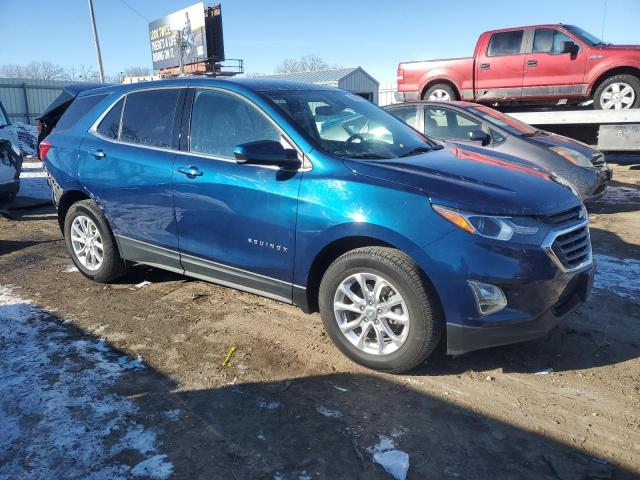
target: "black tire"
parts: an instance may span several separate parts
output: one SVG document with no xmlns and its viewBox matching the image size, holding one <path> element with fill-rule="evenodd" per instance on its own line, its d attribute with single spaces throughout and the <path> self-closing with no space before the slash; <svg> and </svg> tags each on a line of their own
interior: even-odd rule
<svg viewBox="0 0 640 480">
<path fill-rule="evenodd" d="M 441 90 L 445 92 L 450 96 L 450 100 L 458 100 L 458 96 L 456 91 L 450 84 L 444 83 L 439 83 L 434 85 L 433 85 L 426 90 L 423 95 L 422 100 L 428 100 L 432 93 L 437 90 Z"/>
<path fill-rule="evenodd" d="M 98 283 L 109 283 L 125 275 L 128 269 L 127 263 L 120 255 L 115 239 L 106 219 L 97 205 L 91 200 L 83 200 L 73 204 L 68 210 L 65 218 L 64 229 L 64 235 L 66 247 L 75 265 L 84 276 Z M 78 259 L 73 249 L 71 242 L 71 227 L 74 219 L 81 215 L 85 215 L 94 222 L 98 229 L 102 240 L 103 250 L 103 264 L 96 270 L 88 270 Z"/>
<path fill-rule="evenodd" d="M 631 87 L 635 96 L 634 100 L 628 108 L 636 108 L 640 107 L 640 80 L 638 77 L 628 74 L 620 74 L 608 78 L 599 85 L 596 89 L 593 96 L 594 102 L 594 109 L 602 110 L 605 109 L 602 103 L 602 96 L 609 86 L 615 83 L 620 83 L 628 85 Z"/>
<path fill-rule="evenodd" d="M 409 371 L 423 362 L 437 346 L 442 335 L 443 324 L 434 289 L 412 259 L 397 249 L 383 247 L 364 247 L 347 252 L 332 263 L 323 276 L 319 291 L 319 304 L 321 317 L 327 332 L 339 349 L 348 357 L 354 361 L 369 368 L 390 373 L 399 373 Z M 349 341 L 339 328 L 334 312 L 334 296 L 341 283 L 351 275 L 359 272 L 372 273 L 380 276 L 392 283 L 405 301 L 410 319 L 410 328 L 405 342 L 395 352 L 384 355 L 377 355 L 365 352 L 359 349 Z"/>
</svg>

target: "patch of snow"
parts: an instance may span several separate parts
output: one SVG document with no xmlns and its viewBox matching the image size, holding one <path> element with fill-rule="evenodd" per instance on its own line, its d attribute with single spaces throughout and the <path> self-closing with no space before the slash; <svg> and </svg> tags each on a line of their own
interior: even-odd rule
<svg viewBox="0 0 640 480">
<path fill-rule="evenodd" d="M 640 188 L 635 188 L 609 185 L 600 201 L 611 203 L 636 203 L 640 202 Z"/>
<path fill-rule="evenodd" d="M 151 282 L 146 280 L 143 281 L 135 285 L 135 288 L 143 288 L 149 285 L 151 285 Z"/>
<path fill-rule="evenodd" d="M 336 410 L 332 410 L 322 405 L 317 404 L 315 407 L 316 411 L 322 415 L 326 417 L 329 417 L 338 418 L 342 416 L 342 413 Z"/>
<path fill-rule="evenodd" d="M 280 403 L 276 401 L 268 402 L 262 401 L 258 401 L 257 404 L 260 408 L 262 408 L 270 410 L 274 410 L 280 407 Z"/>
<path fill-rule="evenodd" d="M 287 480 L 287 478 L 282 473 L 278 472 L 274 475 L 273 480 Z"/>
<path fill-rule="evenodd" d="M 167 455 L 163 454 L 159 454 L 137 464 L 131 470 L 131 474 L 134 476 L 143 476 L 150 477 L 154 479 L 167 479 L 173 472 L 173 465 L 166 461 Z"/>
<path fill-rule="evenodd" d="M 344 388 L 345 387 L 340 387 L 336 385 L 334 385 L 334 388 L 339 391 L 342 392 L 348 392 L 348 389 Z"/>
<path fill-rule="evenodd" d="M 623 298 L 640 298 L 640 261 L 631 258 L 621 259 L 602 254 L 594 254 L 594 260 L 596 261 L 597 267 L 594 279 L 594 288 L 600 290 L 605 290 L 613 293 Z"/>
<path fill-rule="evenodd" d="M 554 371 L 553 368 L 548 368 L 535 372 L 536 375 L 545 375 L 553 372 Z"/>
<path fill-rule="evenodd" d="M 26 156 L 37 156 L 37 140 L 38 136 L 36 127 L 31 125 L 25 124 L 21 122 L 15 122 L 10 125 L 0 129 L 0 138 L 4 138 L 7 139 Z"/>
<path fill-rule="evenodd" d="M 261 430 L 256 436 L 259 440 L 266 441 L 266 438 L 263 432 Z"/>
<path fill-rule="evenodd" d="M 51 189 L 47 182 L 47 176 L 41 161 L 36 162 L 23 162 L 20 178 L 20 189 L 18 196 L 23 197 L 27 197 L 46 200 L 52 200 L 52 194 Z"/>
<path fill-rule="evenodd" d="M 409 469 L 409 455 L 405 452 L 397 449 L 394 441 L 388 437 L 381 435 L 377 444 L 367 449 L 370 454 L 372 454 L 374 463 L 381 465 L 384 469 L 397 480 L 405 480 Z"/>
<path fill-rule="evenodd" d="M 306 470 L 303 470 L 298 476 L 297 480 L 312 480 L 312 477 L 308 474 Z"/>
<path fill-rule="evenodd" d="M 79 272 L 78 268 L 74 265 L 69 265 L 63 270 L 61 271 L 64 273 L 72 273 Z"/>
<path fill-rule="evenodd" d="M 136 404 L 130 399 L 111 392 L 112 387 L 125 372 L 145 368 L 139 359 L 127 357 L 113 350 L 105 342 L 88 337 L 78 338 L 78 333 L 29 301 L 14 295 L 12 287 L 0 286 L 0 436 L 0 478 L 38 479 L 43 478 L 123 479 L 138 475 L 164 480 L 172 474 L 173 466 L 158 449 L 157 432 L 131 420 L 140 413 Z M 122 463 L 122 453 L 136 451 L 144 460 L 132 467 Z"/>
</svg>

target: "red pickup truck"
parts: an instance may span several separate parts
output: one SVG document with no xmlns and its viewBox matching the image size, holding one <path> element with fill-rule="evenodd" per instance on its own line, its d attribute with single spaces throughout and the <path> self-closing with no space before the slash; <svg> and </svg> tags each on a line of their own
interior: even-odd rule
<svg viewBox="0 0 640 480">
<path fill-rule="evenodd" d="M 399 63 L 397 72 L 398 86 L 397 98 L 401 101 L 423 100 L 467 100 L 490 104 L 521 102 L 534 103 L 546 102 L 577 103 L 592 98 L 596 109 L 624 109 L 640 107 L 640 45 L 614 45 L 605 42 L 576 26 L 557 24 L 520 27 L 486 32 L 480 35 L 473 57 Z"/>
</svg>

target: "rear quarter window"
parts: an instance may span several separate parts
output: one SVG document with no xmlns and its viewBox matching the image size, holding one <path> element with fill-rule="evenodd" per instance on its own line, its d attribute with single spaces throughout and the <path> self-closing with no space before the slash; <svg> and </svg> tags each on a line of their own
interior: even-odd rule
<svg viewBox="0 0 640 480">
<path fill-rule="evenodd" d="M 115 140 L 119 138 L 120 124 L 124 100 L 122 98 L 117 104 L 112 107 L 100 123 L 96 131 L 102 135 Z"/>
<path fill-rule="evenodd" d="M 170 147 L 172 143 L 172 134 L 177 105 L 180 94 L 180 89 L 159 89 L 130 93 L 125 99 L 120 140 L 126 142 L 159 147 Z"/>
<path fill-rule="evenodd" d="M 77 97 L 65 111 L 56 125 L 53 131 L 58 132 L 72 128 L 76 123 L 98 103 L 105 98 L 109 94 L 99 94 L 95 95 L 92 95 Z"/>
</svg>

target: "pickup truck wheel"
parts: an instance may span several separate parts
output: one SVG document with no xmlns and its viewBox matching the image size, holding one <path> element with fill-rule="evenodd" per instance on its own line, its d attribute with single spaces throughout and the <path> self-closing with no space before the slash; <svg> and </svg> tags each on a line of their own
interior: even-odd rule
<svg viewBox="0 0 640 480">
<path fill-rule="evenodd" d="M 436 347 L 441 337 L 443 323 L 437 307 L 435 294 L 415 263 L 407 256 L 396 249 L 380 247 L 365 247 L 350 251 L 333 262 L 324 274 L 319 291 L 319 302 L 321 317 L 327 332 L 337 346 L 348 358 L 369 368 L 394 373 L 406 372 L 421 364 Z"/>
<path fill-rule="evenodd" d="M 92 200 L 84 200 L 73 204 L 69 209 L 65 217 L 64 234 L 66 247 L 75 265 L 84 276 L 99 283 L 108 283 L 124 275 L 127 270 L 127 264 L 120 256 L 115 239 L 105 217 L 102 212 Z"/>
<path fill-rule="evenodd" d="M 422 99 L 430 101 L 446 101 L 457 100 L 457 95 L 453 88 L 448 84 L 444 83 L 440 83 L 432 86 L 427 89 L 424 94 Z"/>
<path fill-rule="evenodd" d="M 607 79 L 598 86 L 594 95 L 594 105 L 596 109 L 608 110 L 611 109 L 623 109 L 636 108 L 640 106 L 640 79 L 632 75 L 624 74 L 616 75 Z"/>
</svg>

